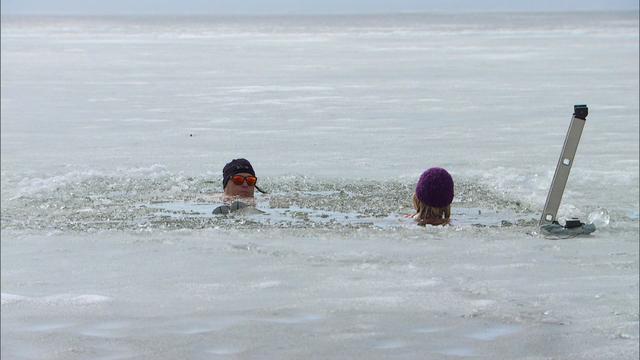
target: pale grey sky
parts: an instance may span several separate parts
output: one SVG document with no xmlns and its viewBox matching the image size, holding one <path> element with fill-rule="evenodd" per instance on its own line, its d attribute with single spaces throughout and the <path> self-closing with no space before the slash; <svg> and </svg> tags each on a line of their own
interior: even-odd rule
<svg viewBox="0 0 640 360">
<path fill-rule="evenodd" d="M 638 0 L 3 0 L 0 2 L 2 14 L 67 14 L 71 15 L 88 14 L 129 14 L 133 15 L 142 14 L 248 14 L 252 15 L 269 14 L 335 14 L 360 13 L 432 12 L 487 11 L 581 11 L 604 10 L 624 10 L 637 11 L 639 4 Z"/>
</svg>

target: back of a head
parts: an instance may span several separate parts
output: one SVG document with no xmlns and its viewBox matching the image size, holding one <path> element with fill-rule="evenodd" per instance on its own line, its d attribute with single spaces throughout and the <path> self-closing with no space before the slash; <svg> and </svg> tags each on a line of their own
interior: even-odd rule
<svg viewBox="0 0 640 360">
<path fill-rule="evenodd" d="M 423 172 L 416 186 L 416 195 L 419 200 L 428 206 L 440 208 L 447 207 L 452 203 L 454 196 L 454 184 L 453 179 L 451 176 L 444 168 L 434 167 Z"/>
<path fill-rule="evenodd" d="M 450 214 L 450 204 L 452 203 L 454 195 L 454 184 L 451 176 L 444 168 L 434 167 L 422 173 L 416 187 L 416 191 L 414 197 L 414 206 L 416 207 L 418 218 L 418 223 L 421 225 L 431 224 L 432 225 L 442 225 L 449 222 Z"/>
</svg>

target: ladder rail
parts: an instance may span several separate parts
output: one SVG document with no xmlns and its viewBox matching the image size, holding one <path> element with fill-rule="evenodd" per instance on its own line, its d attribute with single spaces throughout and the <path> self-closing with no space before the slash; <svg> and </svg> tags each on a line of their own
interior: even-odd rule
<svg viewBox="0 0 640 360">
<path fill-rule="evenodd" d="M 577 149 L 586 120 L 588 110 L 586 105 L 575 105 L 572 119 L 566 135 L 563 147 L 556 168 L 554 175 L 539 224 L 541 225 L 553 223 L 557 221 L 557 214 L 575 156 Z"/>
</svg>

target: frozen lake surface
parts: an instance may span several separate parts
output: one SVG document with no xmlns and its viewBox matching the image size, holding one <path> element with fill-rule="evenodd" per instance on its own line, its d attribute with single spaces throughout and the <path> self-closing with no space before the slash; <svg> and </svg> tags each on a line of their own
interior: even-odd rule
<svg viewBox="0 0 640 360">
<path fill-rule="evenodd" d="M 409 15 L 383 16 L 124 18 L 3 18 L 1 50 L 1 221 L 2 358 L 15 359 L 214 359 L 218 358 L 515 359 L 637 359 L 639 354 L 639 27 L 637 13 Z M 559 214 L 593 221 L 599 229 L 588 238 L 550 239 L 539 235 L 537 225 L 575 103 L 588 105 L 590 111 Z M 421 228 L 402 216 L 411 212 L 411 196 L 419 173 L 434 165 L 449 169 L 456 183 L 452 226 Z M 250 159 L 267 194 L 257 196 L 257 210 L 213 217 L 223 164 L 237 156 Z"/>
</svg>

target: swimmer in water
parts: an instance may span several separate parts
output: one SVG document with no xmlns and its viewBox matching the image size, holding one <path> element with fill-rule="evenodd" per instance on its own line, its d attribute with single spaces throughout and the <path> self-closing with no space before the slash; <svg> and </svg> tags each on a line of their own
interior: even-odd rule
<svg viewBox="0 0 640 360">
<path fill-rule="evenodd" d="M 240 159 L 235 159 L 225 165 L 223 169 L 223 181 L 224 197 L 234 199 L 238 198 L 253 199 L 255 190 L 265 194 L 265 192 L 256 185 L 258 179 L 252 166 L 248 160 L 242 158 Z"/>
<path fill-rule="evenodd" d="M 235 159 L 225 165 L 223 169 L 223 202 L 226 204 L 217 208 L 212 212 L 215 214 L 225 214 L 251 205 L 255 205 L 254 195 L 255 189 L 264 194 L 265 192 L 257 186 L 257 179 L 254 169 L 248 160 L 242 158 Z"/>
<path fill-rule="evenodd" d="M 454 195 L 454 185 L 452 177 L 445 169 L 437 167 L 433 167 L 422 173 L 416 186 L 416 190 L 413 196 L 413 204 L 416 212 L 412 217 L 420 226 L 431 225 L 445 225 L 450 223 L 451 205 Z"/>
</svg>

